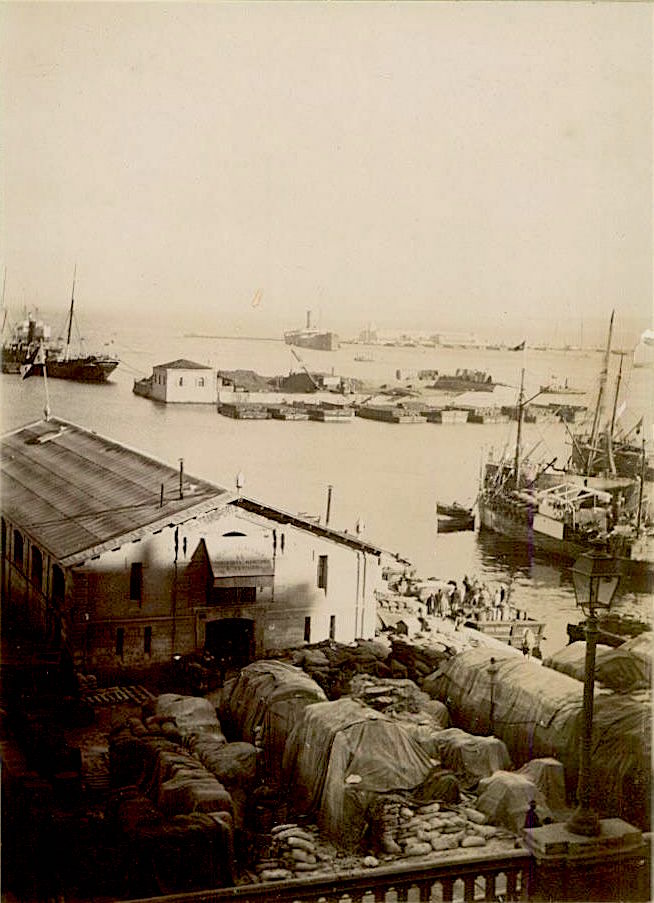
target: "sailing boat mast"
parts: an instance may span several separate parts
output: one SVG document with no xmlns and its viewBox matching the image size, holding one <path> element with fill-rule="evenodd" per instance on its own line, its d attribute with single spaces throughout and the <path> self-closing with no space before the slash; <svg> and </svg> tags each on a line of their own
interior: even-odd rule
<svg viewBox="0 0 654 903">
<path fill-rule="evenodd" d="M 76 279 L 76 265 L 75 263 L 71 297 L 71 301 L 69 315 L 67 335 L 65 354 L 63 359 L 68 360 L 71 337 L 73 319 L 74 303 L 74 295 Z"/>
<path fill-rule="evenodd" d="M 586 472 L 589 473 L 594 459 L 600 426 L 601 415 L 603 411 L 606 386 L 609 366 L 613 326 L 615 310 L 611 314 L 607 346 L 604 358 L 604 362 L 600 376 L 600 382 L 597 402 L 595 410 L 590 440 L 590 445 L 586 465 Z"/>
<path fill-rule="evenodd" d="M 621 352 L 617 379 L 612 414 L 610 425 L 607 429 L 607 449 L 610 472 L 616 474 L 616 467 L 614 458 L 613 441 L 620 387 L 624 354 Z"/>
<path fill-rule="evenodd" d="M 517 407 L 517 429 L 516 444 L 514 462 L 514 470 L 515 488 L 519 489 L 520 471 L 520 458 L 523 412 L 524 390 L 524 380 L 525 368 L 521 369 L 521 378 L 518 402 Z"/>
<path fill-rule="evenodd" d="M 5 306 L 5 293 L 6 283 L 7 269 L 5 265 L 3 279 L 2 296 L 2 300 L 1 305 L 3 318 L 2 323 L 2 332 L 4 332 L 4 328 L 6 323 L 7 316 L 7 312 Z"/>
</svg>

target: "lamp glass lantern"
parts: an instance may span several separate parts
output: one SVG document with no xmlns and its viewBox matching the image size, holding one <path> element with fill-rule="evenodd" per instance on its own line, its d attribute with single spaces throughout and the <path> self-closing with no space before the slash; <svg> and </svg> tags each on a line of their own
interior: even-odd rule
<svg viewBox="0 0 654 903">
<path fill-rule="evenodd" d="M 617 562 L 610 556 L 604 553 L 597 552 L 580 556 L 575 562 L 572 569 L 573 581 L 577 605 L 581 608 L 587 616 L 592 616 L 597 609 L 604 610 L 609 610 L 615 596 L 620 578 L 620 573 L 616 566 Z"/>
</svg>

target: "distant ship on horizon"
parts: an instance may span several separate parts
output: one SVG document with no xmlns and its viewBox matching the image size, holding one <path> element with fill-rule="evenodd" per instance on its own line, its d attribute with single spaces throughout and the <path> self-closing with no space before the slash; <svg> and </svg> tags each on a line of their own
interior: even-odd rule
<svg viewBox="0 0 654 903">
<path fill-rule="evenodd" d="M 311 310 L 307 310 L 306 315 L 306 325 L 303 329 L 299 329 L 288 331 L 284 333 L 284 340 L 286 344 L 315 350 L 328 351 L 332 351 L 337 350 L 340 346 L 339 338 L 336 333 L 329 331 L 322 331 L 311 324 Z"/>
</svg>

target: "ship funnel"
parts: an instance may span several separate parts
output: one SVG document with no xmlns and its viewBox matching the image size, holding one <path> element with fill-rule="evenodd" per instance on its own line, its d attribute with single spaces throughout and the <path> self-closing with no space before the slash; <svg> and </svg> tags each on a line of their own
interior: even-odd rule
<svg viewBox="0 0 654 903">
<path fill-rule="evenodd" d="M 307 310 L 306 315 L 306 327 L 307 329 L 311 329 L 311 310 Z"/>
</svg>

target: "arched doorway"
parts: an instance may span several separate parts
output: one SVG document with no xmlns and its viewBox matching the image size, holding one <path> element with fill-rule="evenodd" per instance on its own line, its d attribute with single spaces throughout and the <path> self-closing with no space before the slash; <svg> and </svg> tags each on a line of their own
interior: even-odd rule
<svg viewBox="0 0 654 903">
<path fill-rule="evenodd" d="M 230 618 L 207 621 L 205 631 L 205 648 L 218 662 L 222 662 L 225 667 L 242 668 L 254 659 L 254 621 L 250 619 L 238 618 Z"/>
</svg>

